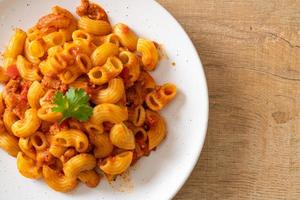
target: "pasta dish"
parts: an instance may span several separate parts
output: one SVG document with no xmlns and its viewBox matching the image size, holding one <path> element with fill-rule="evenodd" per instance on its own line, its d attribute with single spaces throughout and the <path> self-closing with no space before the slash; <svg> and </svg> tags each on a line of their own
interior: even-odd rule
<svg viewBox="0 0 300 200">
<path fill-rule="evenodd" d="M 22 176 L 32 179 L 43 179 L 49 187 L 60 192 L 67 192 L 73 190 L 80 181 L 90 187 L 96 187 L 102 177 L 106 177 L 109 181 L 113 181 L 119 175 L 123 173 L 143 156 L 148 156 L 164 139 L 167 133 L 165 121 L 159 113 L 176 95 L 177 90 L 175 85 L 171 83 L 157 85 L 150 72 L 156 69 L 160 58 L 157 43 L 149 39 L 145 39 L 136 35 L 132 29 L 123 23 L 112 25 L 105 10 L 100 6 L 87 0 L 82 0 L 80 6 L 76 10 L 79 18 L 75 17 L 70 11 L 58 6 L 54 6 L 51 13 L 41 17 L 35 25 L 27 31 L 16 29 L 13 34 L 4 53 L 4 63 L 0 70 L 0 82 L 5 85 L 0 97 L 0 147 L 12 156 L 16 157 L 17 167 Z"/>
</svg>

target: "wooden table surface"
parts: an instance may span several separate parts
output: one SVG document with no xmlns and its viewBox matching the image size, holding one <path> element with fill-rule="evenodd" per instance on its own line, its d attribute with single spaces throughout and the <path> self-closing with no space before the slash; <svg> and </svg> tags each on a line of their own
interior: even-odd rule
<svg viewBox="0 0 300 200">
<path fill-rule="evenodd" d="M 299 122 L 300 98 L 300 0 L 271 0 L 265 1 L 255 0 L 157 0 L 173 14 L 186 30 L 194 42 L 203 63 L 208 83 L 210 103 L 209 127 L 204 148 L 197 166 L 188 181 L 175 198 L 175 200 L 223 199 L 261 199 L 265 200 L 290 199 L 300 199 L 300 129 Z"/>
</svg>

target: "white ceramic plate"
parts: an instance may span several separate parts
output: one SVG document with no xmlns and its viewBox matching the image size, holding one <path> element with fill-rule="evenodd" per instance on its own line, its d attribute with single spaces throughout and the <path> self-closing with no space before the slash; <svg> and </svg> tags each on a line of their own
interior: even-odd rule
<svg viewBox="0 0 300 200">
<path fill-rule="evenodd" d="M 153 74 L 158 83 L 173 82 L 178 86 L 179 92 L 177 97 L 162 113 L 168 123 L 168 135 L 166 140 L 161 144 L 159 148 L 148 157 L 141 159 L 130 171 L 129 181 L 121 178 L 111 187 L 104 178 L 96 189 L 91 189 L 82 184 L 73 192 L 66 194 L 54 192 L 42 181 L 36 181 L 24 178 L 17 171 L 15 159 L 0 150 L 0 200 L 71 200 L 160 200 L 171 199 L 183 185 L 198 160 L 205 138 L 208 116 L 208 98 L 206 82 L 202 66 L 196 51 L 188 36 L 172 16 L 156 2 L 152 0 L 94 0 L 103 6 L 108 11 L 112 23 L 123 22 L 129 25 L 141 36 L 152 39 L 163 45 L 169 59 L 164 59 L 158 68 Z M 50 8 L 55 5 L 60 5 L 72 11 L 79 5 L 79 0 L 0 0 L 0 45 L 3 49 L 8 42 L 13 27 L 20 27 L 26 29 L 35 24 L 39 17 L 50 12 Z M 176 62 L 176 66 L 172 66 L 172 62 Z"/>
</svg>

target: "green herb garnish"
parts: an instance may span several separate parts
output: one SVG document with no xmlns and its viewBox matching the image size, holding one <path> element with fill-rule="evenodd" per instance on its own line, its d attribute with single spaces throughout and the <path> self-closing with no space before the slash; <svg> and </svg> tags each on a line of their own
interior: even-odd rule
<svg viewBox="0 0 300 200">
<path fill-rule="evenodd" d="M 86 122 L 92 114 L 93 113 L 93 109 L 89 104 L 89 97 L 86 92 L 82 89 L 80 89 L 70 88 L 65 95 L 61 92 L 57 92 L 54 97 L 54 104 L 56 104 L 56 107 L 52 108 L 53 113 L 54 112 L 58 112 L 62 113 L 62 118 L 60 121 L 60 123 L 69 118 L 73 118 L 82 121 Z"/>
</svg>

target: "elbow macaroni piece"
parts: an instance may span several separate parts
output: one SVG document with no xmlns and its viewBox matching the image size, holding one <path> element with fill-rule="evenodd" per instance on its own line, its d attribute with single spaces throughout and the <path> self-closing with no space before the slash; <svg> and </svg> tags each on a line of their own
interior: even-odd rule
<svg viewBox="0 0 300 200">
<path fill-rule="evenodd" d="M 137 127 L 133 129 L 133 131 L 135 138 L 136 141 L 142 141 L 146 142 L 148 138 L 148 137 L 147 133 L 145 129 L 141 127 Z"/>
<path fill-rule="evenodd" d="M 67 149 L 67 147 L 59 146 L 52 143 L 51 144 L 49 150 L 49 151 L 51 154 L 52 155 L 57 158 L 61 158 L 59 157 L 62 156 Z"/>
<path fill-rule="evenodd" d="M 86 170 L 88 171 L 84 171 L 79 174 L 78 177 L 79 180 L 84 183 L 89 187 L 93 188 L 97 186 L 99 183 L 101 178 L 99 174 L 94 170 Z"/>
<path fill-rule="evenodd" d="M 175 98 L 177 91 L 176 87 L 174 84 L 166 83 L 158 89 L 150 93 L 146 96 L 146 103 L 149 108 L 155 111 L 159 111 L 160 110 L 164 107 L 172 100 Z"/>
<path fill-rule="evenodd" d="M 92 41 L 92 38 L 91 33 L 90 35 L 87 31 L 83 30 L 77 30 L 72 33 L 72 38 L 74 41 L 78 39 L 82 39 L 86 40 L 90 42 Z"/>
<path fill-rule="evenodd" d="M 41 120 L 49 122 L 55 122 L 59 121 L 62 117 L 62 114 L 58 112 L 53 112 L 52 109 L 54 106 L 53 104 L 46 104 L 44 105 L 38 109 L 37 114 L 37 115 Z"/>
<path fill-rule="evenodd" d="M 66 42 L 73 40 L 72 39 L 72 34 L 77 28 L 77 20 L 72 20 L 72 21 L 69 27 L 65 28 L 59 29 L 59 33 L 60 31 L 64 36 L 65 40 L 66 38 Z"/>
<path fill-rule="evenodd" d="M 26 60 L 23 56 L 19 55 L 17 58 L 16 65 L 21 77 L 26 80 L 32 81 L 41 80 L 41 77 L 38 72 L 38 69 L 34 67 L 31 63 Z"/>
<path fill-rule="evenodd" d="M 35 41 L 31 41 L 28 47 L 28 51 L 29 55 L 35 58 L 42 58 L 40 57 L 44 56 L 45 52 L 46 52 L 44 48 L 42 43 L 38 40 L 33 40 Z"/>
<path fill-rule="evenodd" d="M 39 127 L 41 123 L 41 121 L 38 117 L 37 114 L 37 110 L 33 108 L 29 108 L 25 113 L 24 119 L 16 121 L 12 126 L 11 129 L 14 135 L 18 137 L 28 137 L 34 134 L 35 132 Z"/>
<path fill-rule="evenodd" d="M 1 148 L 7 152 L 10 155 L 14 157 L 17 157 L 17 155 L 20 150 L 19 146 L 18 145 L 18 139 L 16 137 L 9 134 L 5 132 L 1 132 L 0 135 L 0 148 Z"/>
<path fill-rule="evenodd" d="M 131 151 L 125 151 L 113 157 L 110 157 L 104 160 L 99 166 L 102 171 L 107 174 L 113 175 L 117 175 L 122 173 L 127 170 L 131 163 L 132 162 L 133 154 Z"/>
<path fill-rule="evenodd" d="M 100 67 L 95 67 L 90 70 L 88 74 L 89 78 L 91 82 L 97 85 L 101 85 L 106 83 L 110 80 L 116 77 L 121 73 L 123 69 L 123 65 L 122 63 L 118 58 L 114 57 L 111 57 L 107 59 L 107 61 L 104 66 Z"/>
<path fill-rule="evenodd" d="M 114 44 L 119 47 L 120 46 L 120 42 L 119 38 L 116 34 L 112 33 L 113 34 L 110 34 L 106 36 L 102 37 L 104 38 L 100 38 L 101 40 L 101 42 L 106 43 L 110 43 Z M 97 41 L 98 40 L 94 38 L 95 43 L 101 44 L 101 43 Z M 99 44 L 98 46 L 100 46 Z"/>
<path fill-rule="evenodd" d="M 113 78 L 117 76 L 122 72 L 123 68 L 123 64 L 120 60 L 119 58 L 115 57 L 109 57 L 103 67 L 103 68 L 108 75 L 109 79 Z"/>
<path fill-rule="evenodd" d="M 92 68 L 89 72 L 88 75 L 90 82 L 92 82 L 94 84 L 98 85 L 102 85 L 108 82 L 109 80 L 108 74 L 104 69 L 103 67 L 96 67 Z"/>
<path fill-rule="evenodd" d="M 62 82 L 62 83 L 66 84 L 70 84 L 74 82 L 82 73 L 80 69 L 75 65 L 75 66 L 71 66 L 69 67 L 61 73 L 58 75 L 60 79 Z"/>
<path fill-rule="evenodd" d="M 92 68 L 92 64 L 89 56 L 85 54 L 78 54 L 76 57 L 76 67 L 78 67 L 81 71 L 82 73 L 86 73 Z"/>
<path fill-rule="evenodd" d="M 96 160 L 94 156 L 90 154 L 79 154 L 73 157 L 65 163 L 63 168 L 64 174 L 68 177 L 77 177 L 80 173 L 85 171 L 94 169 L 96 166 Z"/>
<path fill-rule="evenodd" d="M 115 26 L 113 30 L 114 34 L 116 34 L 119 38 L 120 41 L 122 45 L 123 46 L 127 48 L 131 51 L 135 51 L 137 47 L 138 38 L 136 34 L 126 25 L 121 23 L 120 23 L 116 25 Z"/>
<path fill-rule="evenodd" d="M 56 170 L 51 169 L 49 166 L 44 165 L 43 168 L 42 173 L 43 171 L 43 176 L 47 185 L 56 191 L 63 192 L 68 192 L 72 190 L 76 187 L 78 182 L 76 177 L 67 177 L 60 172 Z"/>
<path fill-rule="evenodd" d="M 114 104 L 110 104 L 106 103 L 105 104 L 101 104 L 96 106 L 93 110 L 93 114 L 90 119 L 90 122 L 97 124 L 100 124 L 104 122 L 119 123 L 120 123 L 128 119 L 128 112 L 126 108 L 118 106 Z"/>
<path fill-rule="evenodd" d="M 163 118 L 157 113 L 153 111 L 148 110 L 147 109 L 146 114 L 147 121 L 150 121 L 152 125 L 150 126 L 150 130 L 147 132 L 149 144 L 149 150 L 151 150 L 158 146 L 166 136 L 166 126 Z"/>
<path fill-rule="evenodd" d="M 89 141 L 88 140 L 87 136 L 81 131 L 74 129 L 69 129 L 71 130 L 62 131 L 58 132 L 54 137 L 54 144 L 59 146 L 66 147 L 73 147 L 79 152 L 85 152 L 88 148 Z"/>
<path fill-rule="evenodd" d="M 18 144 L 21 150 L 25 155 L 33 160 L 36 160 L 36 152 L 30 140 L 30 137 L 22 138 L 22 136 L 19 140 Z"/>
<path fill-rule="evenodd" d="M 129 119 L 135 126 L 139 127 L 143 125 L 145 121 L 146 117 L 146 112 L 143 106 L 140 105 L 140 106 L 135 107 L 133 110 L 129 111 Z"/>
<path fill-rule="evenodd" d="M 90 139 L 92 144 L 94 144 L 95 148 L 94 147 L 94 152 L 95 158 L 102 158 L 106 157 L 112 153 L 113 149 L 113 144 L 111 142 L 107 133 L 102 133 L 104 134 L 98 134 L 93 137 Z"/>
<path fill-rule="evenodd" d="M 36 40 L 40 39 L 42 34 L 40 30 L 35 27 L 30 28 L 27 32 L 27 39 L 30 41 Z"/>
<path fill-rule="evenodd" d="M 24 53 L 26 59 L 32 63 L 37 64 L 41 62 L 40 58 L 44 55 L 46 51 L 42 44 L 39 40 L 36 40 L 30 41 L 28 37 L 25 42 Z"/>
<path fill-rule="evenodd" d="M 107 103 L 117 103 L 123 96 L 125 92 L 124 83 L 123 85 L 123 80 L 119 78 L 115 78 L 111 80 L 110 80 L 106 89 L 100 90 L 92 97 L 92 101 L 96 104 Z"/>
<path fill-rule="evenodd" d="M 58 52 L 52 56 L 48 57 L 48 59 L 46 61 L 49 66 L 45 65 L 49 68 L 48 71 L 56 74 L 60 72 L 61 72 L 68 67 L 68 55 L 64 54 L 64 52 Z M 44 71 L 47 72 L 47 70 Z M 43 74 L 46 75 L 48 74 Z"/>
<path fill-rule="evenodd" d="M 3 114 L 3 122 L 5 127 L 8 132 L 12 134 L 13 133 L 11 129 L 12 125 L 18 120 L 17 116 L 11 111 L 9 109 L 5 109 L 4 113 Z"/>
<path fill-rule="evenodd" d="M 61 32 L 53 32 L 48 34 L 43 37 L 43 41 L 45 42 L 47 49 L 48 49 L 55 46 L 63 45 L 66 41 L 65 35 Z"/>
<path fill-rule="evenodd" d="M 133 150 L 135 147 L 135 138 L 133 132 L 129 129 L 128 129 L 126 125 L 122 123 L 118 124 L 116 124 L 111 128 L 110 135 L 110 139 L 113 145 L 114 145 L 122 149 L 129 150 Z"/>
<path fill-rule="evenodd" d="M 153 79 L 149 73 L 144 71 L 145 72 L 141 72 L 141 74 L 139 78 L 139 79 L 143 84 L 143 89 L 148 92 L 151 91 L 153 91 L 156 87 L 156 83 L 154 79 Z"/>
<path fill-rule="evenodd" d="M 83 124 L 85 130 L 88 134 L 89 135 L 93 135 L 102 134 L 104 130 L 103 131 L 103 126 L 101 125 L 94 124 L 90 122 L 87 122 Z"/>
<path fill-rule="evenodd" d="M 62 46 L 58 45 L 56 46 L 54 46 L 48 49 L 47 53 L 49 57 L 50 56 L 51 57 L 56 55 L 56 53 L 60 53 L 63 52 L 64 48 L 63 50 Z"/>
<path fill-rule="evenodd" d="M 133 85 L 135 81 L 137 81 L 139 77 L 141 72 L 140 67 L 139 59 L 138 59 L 137 55 L 128 51 L 122 51 L 119 55 L 119 57 L 125 67 L 127 67 L 129 71 L 128 74 L 129 78 L 127 81 L 129 82 L 128 85 L 131 86 Z"/>
<path fill-rule="evenodd" d="M 106 63 L 106 62 L 108 58 L 113 56 L 117 56 L 119 52 L 119 50 L 118 46 L 112 43 L 105 43 L 95 49 L 91 56 L 92 64 L 95 66 L 101 66 Z"/>
<path fill-rule="evenodd" d="M 5 57 L 8 58 L 17 58 L 18 55 L 22 54 L 25 42 L 27 36 L 25 32 L 24 31 L 20 29 L 16 29 L 15 33 L 14 34 L 11 38 L 5 53 Z"/>
<path fill-rule="evenodd" d="M 89 33 L 96 35 L 106 35 L 110 33 L 111 33 L 112 29 L 110 24 L 106 21 L 102 20 L 94 20 L 89 18 L 85 16 L 84 16 L 79 19 L 78 24 L 79 28 L 84 30 Z"/>
<path fill-rule="evenodd" d="M 110 79 L 115 77 L 119 75 L 122 71 L 123 69 L 123 65 L 119 58 L 115 57 L 109 57 L 106 62 L 103 66 L 103 69 L 107 72 L 108 76 Z"/>
<path fill-rule="evenodd" d="M 73 157 L 78 155 L 78 152 L 73 148 L 68 148 L 59 159 L 61 159 L 59 160 L 63 163 L 62 168 L 66 163 L 67 162 L 72 158 L 73 158 Z"/>
<path fill-rule="evenodd" d="M 29 105 L 33 108 L 38 109 L 40 106 L 39 101 L 41 97 L 45 94 L 45 92 L 42 86 L 39 81 L 34 81 L 31 85 L 28 91 L 27 98 Z"/>
<path fill-rule="evenodd" d="M 34 135 L 30 136 L 30 141 L 32 145 L 35 149 L 37 151 L 41 151 L 46 150 L 47 146 L 48 148 L 48 143 L 45 135 L 41 132 L 36 132 Z"/>
<path fill-rule="evenodd" d="M 42 172 L 41 168 L 37 167 L 34 160 L 33 160 L 25 155 L 24 153 L 20 152 L 19 152 L 17 156 L 17 167 L 19 171 L 24 177 L 32 179 L 37 179 L 41 178 L 42 174 Z"/>
<path fill-rule="evenodd" d="M 44 76 L 47 75 L 52 75 L 56 73 L 55 69 L 53 69 L 50 63 L 49 59 L 45 60 L 44 60 L 40 62 L 38 66 L 40 70 L 40 71 Z"/>
<path fill-rule="evenodd" d="M 155 45 L 152 41 L 145 39 L 141 39 L 141 37 L 138 41 L 137 46 L 137 51 L 141 53 L 142 55 L 142 57 L 143 69 L 147 71 L 151 71 L 155 69 L 157 65 L 159 57 L 158 58 L 158 53 L 157 49 Z"/>
<path fill-rule="evenodd" d="M 74 39 L 73 44 L 76 45 L 82 52 L 83 53 L 84 53 L 90 56 L 94 51 L 97 47 L 90 41 L 86 39 L 79 38 L 75 40 Z"/>
</svg>

